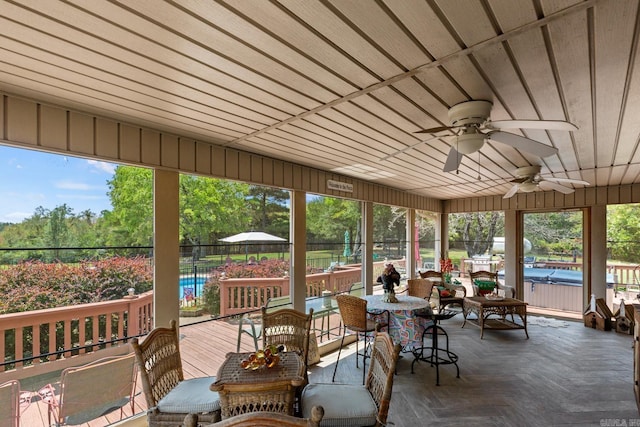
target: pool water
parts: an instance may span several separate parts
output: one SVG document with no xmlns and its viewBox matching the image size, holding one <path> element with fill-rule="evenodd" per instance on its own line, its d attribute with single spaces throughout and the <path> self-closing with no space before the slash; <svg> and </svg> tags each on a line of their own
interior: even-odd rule
<svg viewBox="0 0 640 427">
<path fill-rule="evenodd" d="M 201 296 L 203 292 L 203 287 L 206 282 L 206 277 L 196 277 L 194 282 L 194 276 L 188 277 L 181 277 L 179 280 L 179 284 L 180 288 L 179 293 L 179 298 L 181 299 L 185 298 L 185 289 L 188 295 L 190 293 L 195 296 Z"/>
</svg>

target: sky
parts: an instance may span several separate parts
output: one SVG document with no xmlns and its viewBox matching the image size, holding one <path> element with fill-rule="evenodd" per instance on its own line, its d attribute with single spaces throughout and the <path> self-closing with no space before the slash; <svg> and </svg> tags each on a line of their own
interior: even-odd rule
<svg viewBox="0 0 640 427">
<path fill-rule="evenodd" d="M 30 150 L 0 146 L 0 222 L 18 223 L 34 214 L 36 208 L 40 206 L 49 210 L 66 203 L 76 215 L 87 209 L 98 215 L 102 211 L 112 209 L 107 193 L 108 191 L 107 180 L 112 179 L 117 164 L 46 153 Z"/>
</svg>

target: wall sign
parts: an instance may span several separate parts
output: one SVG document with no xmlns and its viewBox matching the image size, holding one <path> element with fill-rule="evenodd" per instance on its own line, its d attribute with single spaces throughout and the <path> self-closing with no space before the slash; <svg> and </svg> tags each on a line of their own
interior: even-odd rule
<svg viewBox="0 0 640 427">
<path fill-rule="evenodd" d="M 332 190 L 336 190 L 344 192 L 349 192 L 349 193 L 353 192 L 353 184 L 336 181 L 332 180 L 328 180 L 327 183 L 327 188 Z"/>
</svg>

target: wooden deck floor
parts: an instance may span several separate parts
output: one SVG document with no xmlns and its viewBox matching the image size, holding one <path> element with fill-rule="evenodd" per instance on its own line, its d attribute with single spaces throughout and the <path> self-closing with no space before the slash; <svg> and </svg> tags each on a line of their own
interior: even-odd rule
<svg viewBox="0 0 640 427">
<path fill-rule="evenodd" d="M 461 328 L 463 317 L 459 315 L 442 323 L 449 334 L 451 350 L 459 355 L 460 378 L 456 378 L 454 366 L 440 367 L 440 386 L 435 387 L 435 369 L 422 362 L 415 365 L 415 374 L 410 373 L 413 356 L 407 352 L 399 362 L 388 421 L 396 427 L 407 427 L 419 425 L 460 426 L 476 425 L 489 426 L 587 426 L 618 425 L 615 420 L 624 420 L 625 425 L 640 425 L 640 417 L 634 398 L 632 377 L 633 369 L 631 336 L 585 328 L 580 322 L 568 320 L 553 320 L 529 325 L 530 340 L 526 339 L 523 331 L 486 331 L 484 339 L 480 340 L 479 329 L 471 324 Z M 186 377 L 215 374 L 227 351 L 235 351 L 238 326 L 219 321 L 181 326 L 181 349 Z M 338 367 L 340 382 L 361 383 L 362 367 L 356 370 L 353 352 L 355 345 L 351 345 L 343 354 Z M 323 357 L 319 364 L 310 369 L 310 382 L 330 382 L 336 355 L 332 353 Z M 46 426 L 46 406 L 35 398 L 23 415 L 23 426 Z M 105 426 L 120 419 L 116 412 L 84 426 Z M 144 396 L 136 397 L 136 412 L 145 411 Z M 253 345 L 250 340 L 243 340 L 243 351 L 252 351 Z M 131 415 L 128 408 L 124 416 Z"/>
</svg>

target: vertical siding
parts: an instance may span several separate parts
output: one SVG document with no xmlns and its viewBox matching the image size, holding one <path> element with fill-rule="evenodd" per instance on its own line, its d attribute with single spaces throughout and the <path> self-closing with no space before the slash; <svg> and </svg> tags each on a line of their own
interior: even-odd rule
<svg viewBox="0 0 640 427">
<path fill-rule="evenodd" d="M 36 149 L 99 159 L 126 164 L 175 170 L 187 173 L 192 173 L 321 194 L 438 212 L 444 208 L 442 201 L 397 190 L 374 183 L 240 151 L 150 129 L 52 105 L 47 105 L 0 93 L 0 134 L 4 140 L 17 146 L 32 146 Z M 344 192 L 326 189 L 328 179 L 353 184 L 353 192 Z M 491 199 L 481 201 L 467 202 L 476 209 L 488 207 Z"/>
<path fill-rule="evenodd" d="M 68 132 L 67 121 L 67 112 L 64 110 L 47 106 L 41 106 L 40 111 L 40 123 L 38 139 L 42 144 L 63 152 L 68 149 L 67 144 L 67 136 Z"/>
</svg>

